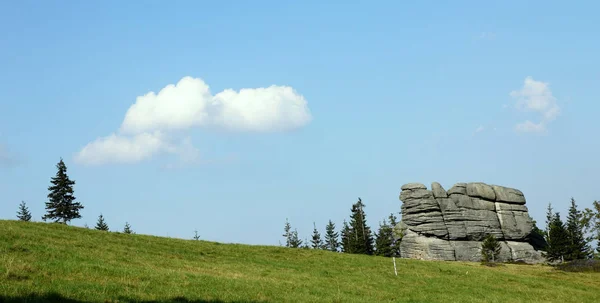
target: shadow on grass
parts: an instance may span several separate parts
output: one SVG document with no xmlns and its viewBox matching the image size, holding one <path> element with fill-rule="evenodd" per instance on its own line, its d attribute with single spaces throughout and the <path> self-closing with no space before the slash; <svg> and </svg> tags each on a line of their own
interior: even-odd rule
<svg viewBox="0 0 600 303">
<path fill-rule="evenodd" d="M 71 299 L 57 293 L 48 293 L 42 294 L 33 293 L 23 296 L 8 296 L 0 295 L 0 302 L 5 303 L 19 303 L 23 302 L 32 303 L 50 302 L 73 303 L 85 303 L 96 302 L 94 301 L 90 301 Z M 119 297 L 118 299 L 108 300 L 105 302 L 150 303 L 227 303 L 257 303 L 260 301 L 243 301 L 239 300 L 235 301 L 211 300 L 197 299 L 188 299 L 184 297 L 176 297 L 168 299 L 152 300 L 142 300 L 133 298 Z"/>
</svg>

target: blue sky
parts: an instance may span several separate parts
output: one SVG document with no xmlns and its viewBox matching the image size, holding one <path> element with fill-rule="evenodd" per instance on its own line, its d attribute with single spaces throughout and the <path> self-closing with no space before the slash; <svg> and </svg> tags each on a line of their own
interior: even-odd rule
<svg viewBox="0 0 600 303">
<path fill-rule="evenodd" d="M 93 226 L 101 212 L 113 231 L 129 222 L 137 233 L 190 238 L 196 228 L 203 239 L 224 242 L 278 245 L 286 217 L 303 237 L 309 237 L 314 221 L 322 231 L 329 218 L 339 224 L 349 216 L 351 204 L 360 196 L 367 206 L 367 220 L 374 228 L 387 214 L 400 211 L 399 191 L 403 183 L 439 181 L 447 189 L 457 182 L 479 181 L 518 188 L 524 192 L 531 215 L 542 223 L 548 201 L 565 215 L 571 196 L 584 208 L 599 198 L 598 126 L 600 70 L 600 26 L 597 1 L 506 1 L 494 3 L 475 1 L 370 2 L 274 1 L 15 1 L 0 3 L 0 218 L 13 219 L 21 199 L 27 202 L 37 221 L 43 215 L 47 189 L 59 158 L 64 157 L 78 197 L 85 207 L 82 218 L 71 223 Z"/>
</svg>

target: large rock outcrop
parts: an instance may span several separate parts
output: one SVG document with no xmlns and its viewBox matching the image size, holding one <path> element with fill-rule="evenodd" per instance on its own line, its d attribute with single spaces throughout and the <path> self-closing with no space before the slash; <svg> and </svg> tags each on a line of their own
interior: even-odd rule
<svg viewBox="0 0 600 303">
<path fill-rule="evenodd" d="M 481 261 L 481 242 L 487 234 L 492 234 L 501 241 L 500 261 L 523 261 L 529 263 L 543 262 L 541 254 L 530 244 L 531 240 L 533 224 L 529 216 L 525 198 L 522 192 L 516 189 L 482 183 L 457 183 L 447 191 L 438 183 L 433 182 L 429 191 L 425 185 L 418 183 L 405 184 L 401 188 L 400 199 L 402 203 L 402 219 L 400 226 L 404 235 L 400 247 L 402 257 L 435 260 Z"/>
</svg>

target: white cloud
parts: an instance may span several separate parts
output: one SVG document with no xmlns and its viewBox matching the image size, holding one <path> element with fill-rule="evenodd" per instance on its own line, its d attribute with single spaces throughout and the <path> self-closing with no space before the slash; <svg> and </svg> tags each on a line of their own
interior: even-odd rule
<svg viewBox="0 0 600 303">
<path fill-rule="evenodd" d="M 519 124 L 516 126 L 516 130 L 526 132 L 540 132 L 545 130 L 548 123 L 556 119 L 560 113 L 560 109 L 556 102 L 556 98 L 553 96 L 548 83 L 534 80 L 532 77 L 527 77 L 521 90 L 511 92 L 510 97 L 517 99 L 516 108 L 523 111 L 535 112 L 541 115 L 541 121 L 538 123 L 534 123 L 529 120 Z"/>
<path fill-rule="evenodd" d="M 154 133 L 144 133 L 136 135 L 132 137 L 115 134 L 114 133 L 106 137 L 99 138 L 85 146 L 75 157 L 75 161 L 91 165 L 98 165 L 110 163 L 124 163 L 139 162 L 147 159 L 158 153 L 168 151 L 174 151 L 173 147 L 164 140 L 164 137 L 160 132 Z"/>
<path fill-rule="evenodd" d="M 266 88 L 242 89 L 238 92 L 231 89 L 225 90 L 213 96 L 210 92 L 208 85 L 198 78 L 184 77 L 175 85 L 168 85 L 157 94 L 151 92 L 143 96 L 138 97 L 135 104 L 130 107 L 121 126 L 121 132 L 130 134 L 158 130 L 173 130 L 186 129 L 196 126 L 207 126 L 236 131 L 252 131 L 257 132 L 286 131 L 296 129 L 308 124 L 311 120 L 311 115 L 304 97 L 296 93 L 290 86 L 271 86 Z"/>
<path fill-rule="evenodd" d="M 546 131 L 545 125 L 541 122 L 536 124 L 528 120 L 526 122 L 520 123 L 515 126 L 515 130 L 519 131 L 520 132 L 530 132 L 541 133 Z"/>
<path fill-rule="evenodd" d="M 76 156 L 77 161 L 85 164 L 130 163 L 142 161 L 161 153 L 171 153 L 179 155 L 185 163 L 198 162 L 199 152 L 191 143 L 189 138 L 175 146 L 167 140 L 169 133 L 178 132 L 196 127 L 202 127 L 232 131 L 257 132 L 291 131 L 309 124 L 312 118 L 305 99 L 289 86 L 271 86 L 264 88 L 248 88 L 237 91 L 227 89 L 212 96 L 208 85 L 200 78 L 184 77 L 176 84 L 167 85 L 157 93 L 151 92 L 137 98 L 135 102 L 127 111 L 123 122 L 118 132 L 103 138 L 99 138 L 85 146 Z"/>
<path fill-rule="evenodd" d="M 474 131 L 477 133 L 484 131 L 486 129 L 482 126 L 480 126 Z"/>
</svg>

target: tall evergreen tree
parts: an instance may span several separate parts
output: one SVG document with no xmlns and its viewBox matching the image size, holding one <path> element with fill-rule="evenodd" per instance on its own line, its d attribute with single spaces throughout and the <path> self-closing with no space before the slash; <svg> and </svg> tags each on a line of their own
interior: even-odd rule
<svg viewBox="0 0 600 303">
<path fill-rule="evenodd" d="M 400 245 L 402 237 L 398 229 L 398 225 L 397 218 L 394 214 L 395 213 L 391 213 L 389 217 L 391 230 L 392 230 L 392 256 L 400 256 Z"/>
<path fill-rule="evenodd" d="M 552 218 L 548 227 L 547 237 L 546 240 L 547 244 L 545 256 L 550 261 L 563 261 L 567 255 L 569 251 L 569 236 L 567 231 L 560 217 L 559 212 L 556 212 Z"/>
<path fill-rule="evenodd" d="M 61 159 L 56 166 L 57 170 L 56 176 L 51 178 L 51 183 L 52 185 L 47 188 L 50 192 L 47 197 L 50 200 L 45 203 L 46 205 L 47 214 L 42 217 L 43 220 L 49 219 L 66 224 L 73 219 L 81 218 L 79 211 L 84 208 L 80 202 L 75 202 L 76 199 L 73 188 L 75 181 L 71 180 L 67 174 L 67 168 L 61 157 Z"/>
<path fill-rule="evenodd" d="M 350 233 L 349 238 L 350 248 L 349 253 L 373 255 L 374 251 L 373 243 L 374 241 L 372 233 L 366 221 L 366 215 L 364 211 L 365 205 L 359 197 L 358 201 L 352 205 L 350 223 Z"/>
<path fill-rule="evenodd" d="M 343 221 L 343 226 L 341 232 L 341 251 L 345 253 L 350 253 L 351 251 L 350 235 L 351 233 L 350 227 L 348 224 L 346 220 Z"/>
<path fill-rule="evenodd" d="M 95 227 L 96 230 L 109 231 L 109 228 L 104 219 L 103 215 L 101 213 L 98 219 L 97 223 Z"/>
<path fill-rule="evenodd" d="M 393 230 L 390 225 L 387 224 L 386 220 L 383 220 L 383 224 L 380 224 L 378 231 L 376 234 L 375 243 L 376 251 L 375 249 L 375 254 L 379 256 L 392 257 L 393 255 Z"/>
<path fill-rule="evenodd" d="M 311 245 L 313 249 L 323 249 L 324 247 L 320 234 L 316 227 L 316 225 L 313 221 L 313 225 L 314 227 L 311 241 Z"/>
<path fill-rule="evenodd" d="M 325 245 L 326 249 L 330 251 L 337 252 L 339 247 L 339 244 L 338 239 L 339 235 L 335 230 L 335 225 L 330 219 L 326 227 L 325 241 Z"/>
<path fill-rule="evenodd" d="M 19 209 L 17 213 L 17 218 L 21 221 L 31 221 L 32 216 L 29 210 L 24 201 L 23 200 L 19 206 Z"/>
<path fill-rule="evenodd" d="M 281 236 L 285 237 L 286 241 L 286 247 L 291 247 L 291 245 L 290 241 L 292 233 L 291 230 L 291 225 L 286 217 L 286 222 L 284 226 L 284 234 Z"/>
<path fill-rule="evenodd" d="M 551 203 L 549 203 L 547 209 L 546 218 L 545 237 L 547 237 L 549 236 L 550 226 L 552 223 L 555 215 L 553 209 L 551 205 Z"/>
<path fill-rule="evenodd" d="M 134 233 L 132 229 L 131 228 L 130 224 L 127 222 L 126 221 L 125 226 L 123 232 L 123 233 L 128 234 L 132 234 Z"/>
<path fill-rule="evenodd" d="M 569 209 L 569 213 L 567 219 L 566 227 L 568 236 L 568 240 L 569 244 L 567 253 L 565 257 L 566 260 L 576 260 L 585 259 L 589 257 L 590 251 L 589 247 L 586 242 L 583 232 L 583 226 L 581 225 L 582 219 L 582 213 L 578 209 L 575 200 L 571 197 L 571 204 Z"/>
</svg>

